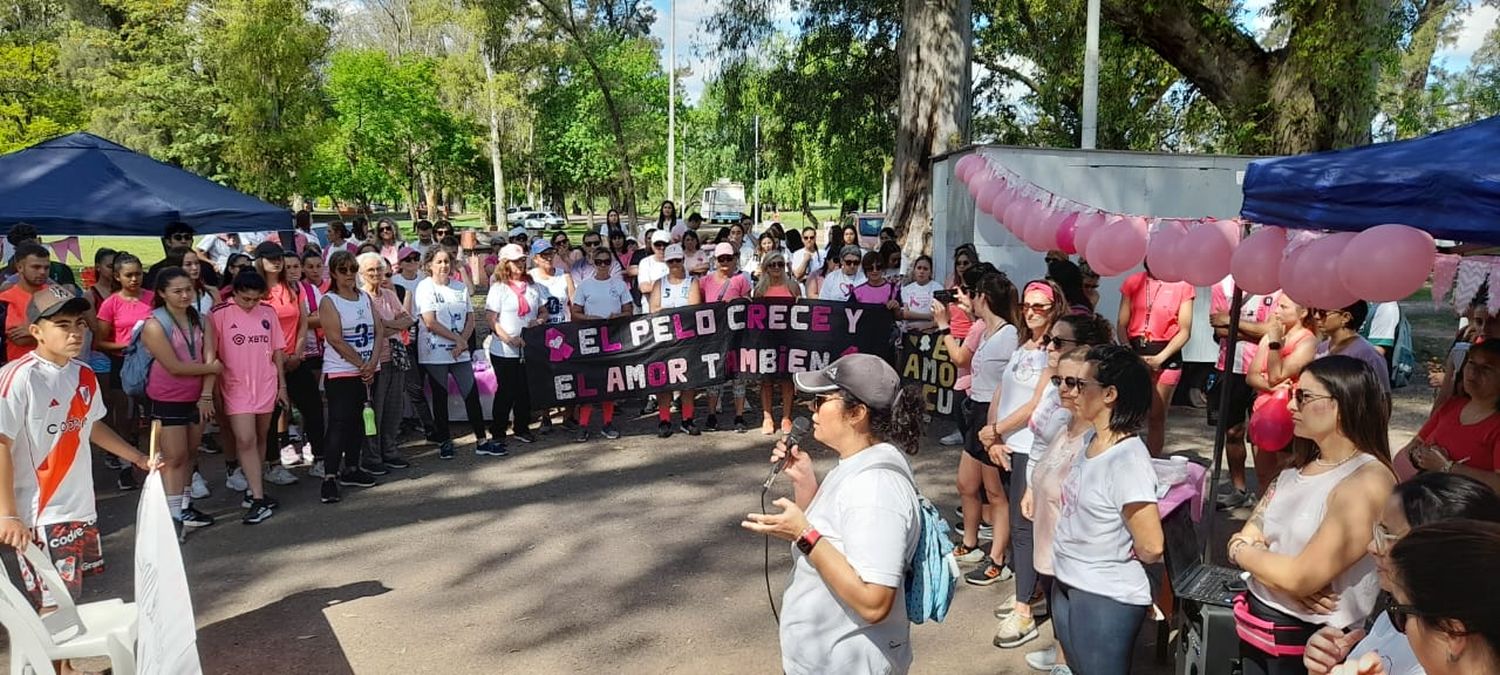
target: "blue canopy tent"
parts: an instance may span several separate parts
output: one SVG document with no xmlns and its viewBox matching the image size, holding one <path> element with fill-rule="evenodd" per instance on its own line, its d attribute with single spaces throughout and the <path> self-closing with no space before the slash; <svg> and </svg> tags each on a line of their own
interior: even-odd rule
<svg viewBox="0 0 1500 675">
<path fill-rule="evenodd" d="M 1461 127 L 1413 139 L 1305 155 L 1252 161 L 1245 175 L 1241 215 L 1246 221 L 1306 229 L 1358 232 L 1380 224 L 1399 223 L 1423 230 L 1438 238 L 1474 244 L 1500 244 L 1500 115 Z"/>
<path fill-rule="evenodd" d="M 160 237 L 169 223 L 184 222 L 200 233 L 270 231 L 289 229 L 292 221 L 289 211 L 87 133 L 77 133 L 55 138 L 0 157 L 0 228 L 7 230 L 18 221 L 32 224 L 43 234 L 88 235 L 132 235 Z"/>
</svg>

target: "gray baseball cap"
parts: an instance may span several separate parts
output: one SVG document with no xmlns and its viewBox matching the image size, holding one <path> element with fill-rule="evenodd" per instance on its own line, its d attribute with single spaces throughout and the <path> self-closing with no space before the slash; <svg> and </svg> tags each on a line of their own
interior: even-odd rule
<svg viewBox="0 0 1500 675">
<path fill-rule="evenodd" d="M 75 296 L 67 289 L 58 285 L 50 285 L 40 290 L 33 295 L 27 307 L 27 322 L 33 324 L 42 319 L 50 318 L 58 314 L 80 314 L 88 311 L 92 304 L 86 299 Z"/>
<path fill-rule="evenodd" d="M 893 408 L 898 398 L 901 388 L 900 378 L 891 366 L 878 356 L 857 353 L 843 356 L 825 368 L 817 371 L 794 373 L 793 379 L 797 389 L 807 393 L 825 393 L 837 390 L 843 390 L 866 405 L 879 410 L 889 410 Z"/>
</svg>

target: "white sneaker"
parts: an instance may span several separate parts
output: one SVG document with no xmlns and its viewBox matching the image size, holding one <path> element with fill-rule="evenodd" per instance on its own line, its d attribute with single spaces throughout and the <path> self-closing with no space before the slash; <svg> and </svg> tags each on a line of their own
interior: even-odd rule
<svg viewBox="0 0 1500 675">
<path fill-rule="evenodd" d="M 289 444 L 281 448 L 280 453 L 280 462 L 283 467 L 294 467 L 302 464 L 302 454 L 296 446 Z"/>
<path fill-rule="evenodd" d="M 190 495 L 192 499 L 203 499 L 208 497 L 212 494 L 200 472 L 195 471 L 192 475 L 190 490 Z"/>
<path fill-rule="evenodd" d="M 1056 665 L 1049 671 L 1049 675 L 1073 675 L 1073 671 L 1071 671 L 1070 667 L 1066 665 Z"/>
<path fill-rule="evenodd" d="M 313 464 L 315 460 L 312 447 L 310 442 L 302 444 L 300 451 L 304 465 L 309 465 Z"/>
<path fill-rule="evenodd" d="M 273 484 L 281 486 L 290 485 L 299 481 L 295 476 L 283 466 L 276 465 L 271 467 L 264 476 L 265 480 Z"/>
<path fill-rule="evenodd" d="M 940 446 L 955 446 L 962 445 L 964 441 L 963 434 L 958 431 L 955 431 L 939 439 Z"/>
<path fill-rule="evenodd" d="M 228 490 L 238 493 L 246 491 L 250 488 L 241 468 L 236 468 L 226 479 L 226 486 Z"/>
<path fill-rule="evenodd" d="M 314 462 L 309 472 L 309 476 L 316 478 L 324 478 L 326 475 L 323 462 L 319 460 Z"/>
<path fill-rule="evenodd" d="M 1052 673 L 1055 667 L 1059 667 L 1056 662 L 1057 656 L 1057 645 L 1055 643 L 1043 649 L 1034 651 L 1026 654 L 1025 659 L 1028 666 L 1037 671 Z M 1059 666 L 1066 669 L 1068 666 Z"/>
</svg>

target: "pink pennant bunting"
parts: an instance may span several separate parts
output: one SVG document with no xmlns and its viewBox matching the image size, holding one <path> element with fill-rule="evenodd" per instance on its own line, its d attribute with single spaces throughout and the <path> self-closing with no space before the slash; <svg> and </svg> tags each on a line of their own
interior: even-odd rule
<svg viewBox="0 0 1500 675">
<path fill-rule="evenodd" d="M 1440 254 L 1435 257 L 1432 285 L 1432 294 L 1434 303 L 1441 305 L 1454 285 L 1461 256 L 1452 254 Z"/>
<path fill-rule="evenodd" d="M 1465 312 L 1476 296 L 1479 286 L 1483 284 L 1489 275 L 1490 257 L 1472 257 L 1461 260 L 1458 267 L 1456 284 L 1453 301 L 1457 310 L 1460 314 Z"/>
<path fill-rule="evenodd" d="M 1497 284 L 1500 284 L 1500 258 L 1491 257 L 1489 267 L 1487 308 L 1490 314 L 1493 315 L 1500 311 L 1500 292 L 1495 291 Z"/>
<path fill-rule="evenodd" d="M 67 263 L 69 260 L 69 255 L 77 259 L 79 263 L 83 263 L 83 258 L 81 253 L 80 242 L 78 236 L 73 236 L 54 241 L 47 244 L 52 250 L 54 254 L 60 262 Z"/>
</svg>

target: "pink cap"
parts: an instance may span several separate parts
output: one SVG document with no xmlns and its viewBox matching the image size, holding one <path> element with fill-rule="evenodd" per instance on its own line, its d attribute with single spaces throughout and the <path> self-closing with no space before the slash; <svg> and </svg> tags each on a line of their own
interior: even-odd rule
<svg viewBox="0 0 1500 675">
<path fill-rule="evenodd" d="M 525 258 L 526 254 L 520 245 L 516 244 L 508 244 L 500 249 L 499 258 L 506 261 L 517 260 L 521 260 Z"/>
<path fill-rule="evenodd" d="M 404 260 L 411 255 L 420 253 L 417 249 L 409 246 L 404 246 L 399 249 L 397 257 L 398 261 Z"/>
<path fill-rule="evenodd" d="M 726 242 L 721 242 L 714 247 L 714 256 L 716 257 L 728 255 L 736 255 L 736 250 L 732 245 Z"/>
</svg>

